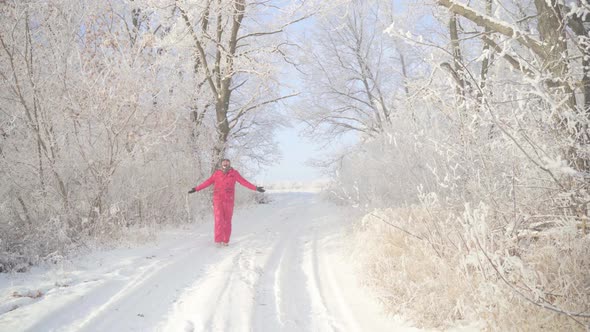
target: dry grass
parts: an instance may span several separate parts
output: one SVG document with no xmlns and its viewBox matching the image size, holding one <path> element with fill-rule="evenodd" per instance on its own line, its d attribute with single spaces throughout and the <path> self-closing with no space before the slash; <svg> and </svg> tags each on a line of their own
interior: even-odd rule
<svg viewBox="0 0 590 332">
<path fill-rule="evenodd" d="M 590 320 L 579 317 L 571 317 L 539 306 L 550 306 L 559 310 L 589 314 L 590 302 L 590 238 L 564 230 L 553 232 L 523 246 L 510 239 L 500 241 L 498 236 L 479 223 L 486 223 L 484 210 L 475 210 L 458 217 L 442 212 L 415 208 L 377 210 L 365 216 L 357 226 L 355 254 L 363 264 L 364 282 L 377 290 L 381 300 L 389 312 L 409 317 L 420 327 L 441 328 L 476 322 L 485 331 L 584 331 L 583 324 L 590 324 Z"/>
</svg>

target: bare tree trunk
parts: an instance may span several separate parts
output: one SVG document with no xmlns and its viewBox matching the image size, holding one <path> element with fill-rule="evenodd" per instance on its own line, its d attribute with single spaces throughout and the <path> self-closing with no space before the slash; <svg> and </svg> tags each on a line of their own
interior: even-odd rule
<svg viewBox="0 0 590 332">
<path fill-rule="evenodd" d="M 468 140 L 465 127 L 467 122 L 466 116 L 468 111 L 466 101 L 467 103 L 466 95 L 468 92 L 466 89 L 468 85 L 465 79 L 465 70 L 462 55 L 459 39 L 459 36 L 457 24 L 457 15 L 452 13 L 451 14 L 449 20 L 449 30 L 453 60 L 452 72 L 456 83 L 455 90 L 455 94 L 460 127 L 460 136 L 464 146 L 467 147 Z"/>
<path fill-rule="evenodd" d="M 234 6 L 232 16 L 233 20 L 228 43 L 228 53 L 224 58 L 222 55 L 222 48 L 218 47 L 215 66 L 218 82 L 219 92 L 217 96 L 216 109 L 218 136 L 218 142 L 215 148 L 215 156 L 217 161 L 224 156 L 227 146 L 228 139 L 230 132 L 230 128 L 228 116 L 229 106 L 232 90 L 230 89 L 234 72 L 234 58 L 237 47 L 238 35 L 244 15 L 245 5 L 245 0 L 234 0 L 233 3 Z M 218 18 L 217 39 L 218 45 L 222 44 L 222 33 L 221 18 Z M 225 65 L 225 72 L 221 72 L 222 65 Z M 225 64 L 220 63 L 225 60 Z"/>
<path fill-rule="evenodd" d="M 570 74 L 568 70 L 569 63 L 567 59 L 568 57 L 567 41 L 565 31 L 565 21 L 560 7 L 556 1 L 535 0 L 535 5 L 539 14 L 538 21 L 538 28 L 541 40 L 551 47 L 546 50 L 547 54 L 543 65 L 552 76 L 549 85 L 554 87 L 553 92 L 558 96 L 562 95 L 567 98 L 566 107 L 575 112 L 577 111 L 577 105 L 575 93 L 568 83 L 567 78 Z M 572 132 L 578 144 L 583 146 L 588 144 L 587 129 L 585 124 L 581 124 L 577 119 L 573 125 L 567 123 L 572 121 L 562 114 L 557 114 L 557 119 L 561 127 L 568 131 Z M 580 154 L 580 149 L 576 146 L 571 146 L 566 153 L 567 158 L 574 166 L 574 168 L 580 171 L 586 171 L 590 170 L 590 166 L 587 158 Z"/>
<path fill-rule="evenodd" d="M 35 140 L 35 145 L 38 162 L 39 186 L 44 197 L 47 192 L 47 178 L 46 169 L 53 176 L 58 185 L 57 191 L 61 196 L 64 207 L 69 205 L 67 190 L 65 184 L 55 166 L 58 156 L 58 144 L 55 140 L 51 123 L 51 118 L 45 114 L 39 98 L 39 91 L 37 77 L 32 33 L 29 22 L 29 15 L 26 11 L 24 17 L 24 31 L 25 45 L 23 53 L 18 54 L 10 44 L 0 35 L 0 45 L 6 56 L 11 68 L 11 81 L 2 73 L 2 79 L 13 82 L 10 89 L 16 99 L 22 108 L 28 125 L 27 128 L 30 129 Z M 18 75 L 23 71 L 18 68 L 17 64 L 19 55 L 21 56 L 25 68 L 23 75 Z M 26 91 L 30 89 L 30 96 Z M 48 163 L 43 163 L 45 159 Z"/>
<path fill-rule="evenodd" d="M 229 38 L 227 42 L 227 47 L 224 46 L 224 30 L 222 12 L 217 12 L 215 37 L 216 51 L 213 66 L 209 68 L 206 54 L 203 45 L 201 44 L 200 37 L 193 28 L 187 13 L 183 8 L 179 8 L 186 25 L 189 27 L 195 43 L 195 48 L 197 55 L 195 65 L 195 71 L 203 70 L 215 99 L 216 125 L 218 137 L 214 147 L 213 163 L 217 162 L 225 153 L 231 129 L 229 123 L 228 114 L 232 91 L 231 86 L 233 74 L 233 59 L 237 50 L 238 35 L 244 15 L 245 5 L 245 0 L 234 0 L 231 16 L 232 22 Z M 201 19 L 201 28 L 205 34 L 209 26 L 210 18 L 209 19 L 211 2 L 209 1 Z"/>
<path fill-rule="evenodd" d="M 486 54 L 486 57 L 483 59 L 482 64 L 480 76 L 480 89 L 484 91 L 487 81 L 487 76 L 489 68 L 491 54 L 490 51 L 490 45 L 484 41 L 482 49 L 482 53 Z M 491 17 L 492 11 L 492 0 L 486 0 L 486 14 Z M 488 27 L 484 27 L 484 34 L 487 38 L 490 33 L 491 33 L 491 29 Z M 481 109 L 482 100 L 478 100 Z"/>
<path fill-rule="evenodd" d="M 456 87 L 456 94 L 459 99 L 459 104 L 463 104 L 465 101 L 465 88 L 466 86 L 463 73 L 463 61 L 460 47 L 458 31 L 457 24 L 457 14 L 451 14 L 449 21 L 449 29 L 453 59 L 453 68 L 456 74 L 457 74 L 456 79 L 457 86 Z"/>
<path fill-rule="evenodd" d="M 256 56 L 258 50 L 251 46 L 256 42 L 246 40 L 282 33 L 285 27 L 305 19 L 307 17 L 295 18 L 280 27 L 270 31 L 263 31 L 241 34 L 243 20 L 246 14 L 247 0 L 208 0 L 204 5 L 204 9 L 197 14 L 200 19 L 199 25 L 194 25 L 187 9 L 183 8 L 181 2 L 177 0 L 176 6 L 194 42 L 195 60 L 194 70 L 205 79 L 196 87 L 200 91 L 201 87 L 207 85 L 212 95 L 210 105 L 215 111 L 215 125 L 217 133 L 216 141 L 212 148 L 214 165 L 225 154 L 229 143 L 236 131 L 236 127 L 247 113 L 282 99 L 292 97 L 296 94 L 269 99 L 266 95 L 255 95 L 248 101 L 246 105 L 232 104 L 232 95 L 235 90 L 240 88 L 248 79 L 244 79 L 242 83 L 235 85 L 235 78 L 238 72 L 243 73 L 243 68 L 235 68 L 235 58 L 243 55 L 245 59 Z M 252 11 L 258 6 L 276 7 L 264 3 L 252 3 Z M 250 67 L 243 76 L 255 77 L 262 74 L 250 72 Z M 269 50 L 260 50 L 262 54 Z"/>
<path fill-rule="evenodd" d="M 439 4 L 445 7 L 452 13 L 463 16 L 481 27 L 487 28 L 494 32 L 499 33 L 512 38 L 526 48 L 532 51 L 542 63 L 541 70 L 550 75 L 544 83 L 556 100 L 561 100 L 565 97 L 566 101 L 560 112 L 555 112 L 554 120 L 560 131 L 568 132 L 579 145 L 586 145 L 586 141 L 580 133 L 586 129 L 580 127 L 579 123 L 569 124 L 568 121 L 577 121 L 568 119 L 565 115 L 568 111 L 578 111 L 575 94 L 567 79 L 569 75 L 568 71 L 569 61 L 567 55 L 567 39 L 565 33 L 565 21 L 559 5 L 556 1 L 536 0 L 534 2 L 538 13 L 537 26 L 540 36 L 540 42 L 529 35 L 520 33 L 514 30 L 511 25 L 494 19 L 488 15 L 484 15 L 463 4 L 450 0 L 436 0 Z M 569 150 L 565 152 L 567 158 L 577 170 L 585 171 L 590 168 L 586 160 L 577 154 L 576 147 L 572 146 Z M 510 57 L 506 57 L 511 61 L 515 61 L 524 73 L 529 72 L 525 66 L 521 66 L 519 61 Z M 484 36 L 486 43 L 493 44 L 492 40 Z"/>
<path fill-rule="evenodd" d="M 583 111 L 586 115 L 587 118 L 590 113 L 590 43 L 589 30 L 584 26 L 584 22 L 580 16 L 572 16 L 568 22 L 568 25 L 574 32 L 579 39 L 578 46 L 582 54 L 582 71 L 583 75 L 582 80 L 582 87 L 584 98 Z"/>
<path fill-rule="evenodd" d="M 400 56 L 400 62 L 402 73 L 402 74 L 404 81 L 403 83 L 404 87 L 404 91 L 407 99 L 411 96 L 410 95 L 408 84 L 409 79 L 407 71 L 407 67 L 404 54 L 398 48 L 398 53 Z"/>
<path fill-rule="evenodd" d="M 398 45 L 397 47 L 398 53 L 400 57 L 400 62 L 402 73 L 403 79 L 403 83 L 406 100 L 410 100 L 410 93 L 408 84 L 409 80 L 405 58 L 405 56 L 399 47 Z M 411 111 L 411 116 L 414 123 L 418 122 L 417 121 L 415 113 L 415 110 L 412 106 Z"/>
<path fill-rule="evenodd" d="M 567 56 L 568 52 L 565 31 L 565 22 L 560 9 L 556 1 L 536 0 L 534 2 L 539 14 L 537 27 L 542 41 L 548 46 L 544 48 L 545 56 L 543 66 L 552 75 L 551 79 L 555 82 L 549 82 L 556 88 L 558 93 L 562 93 L 567 96 L 567 106 L 572 110 L 576 110 L 576 101 L 574 92 L 565 79 L 569 74 Z M 559 121 L 566 121 L 563 118 Z"/>
</svg>

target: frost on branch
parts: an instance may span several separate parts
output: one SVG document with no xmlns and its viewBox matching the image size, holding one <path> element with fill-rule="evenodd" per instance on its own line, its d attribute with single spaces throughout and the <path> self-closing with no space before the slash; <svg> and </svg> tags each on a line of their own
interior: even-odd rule
<svg viewBox="0 0 590 332">
<path fill-rule="evenodd" d="M 388 92 L 389 107 L 395 109 L 392 124 L 376 135 L 360 135 L 360 144 L 338 159 L 332 191 L 335 197 L 352 203 L 366 214 L 356 225 L 357 244 L 355 248 L 367 284 L 377 290 L 384 304 L 391 312 L 418 319 L 419 326 L 443 328 L 470 323 L 483 330 L 583 330 L 590 322 L 587 272 L 590 268 L 588 220 L 590 155 L 588 151 L 590 90 L 586 25 L 575 25 L 576 18 L 587 15 L 587 6 L 550 8 L 555 2 L 537 1 L 517 15 L 516 3 L 476 2 L 438 1 L 433 16 L 428 18 L 426 27 L 416 24 L 432 7 L 416 5 L 408 11 L 409 21 L 398 15 L 385 26 L 383 35 L 394 40 L 406 59 L 414 59 L 409 71 L 397 56 L 374 70 L 385 72 L 392 66 L 404 73 L 405 94 L 400 94 L 394 89 Z M 556 12 L 573 18 L 556 27 Z"/>
</svg>

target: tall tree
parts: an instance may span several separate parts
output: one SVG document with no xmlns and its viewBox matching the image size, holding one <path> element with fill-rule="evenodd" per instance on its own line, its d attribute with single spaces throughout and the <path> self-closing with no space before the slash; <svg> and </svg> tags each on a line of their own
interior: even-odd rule
<svg viewBox="0 0 590 332">
<path fill-rule="evenodd" d="M 310 16 L 300 11 L 302 7 L 298 5 L 279 4 L 280 9 L 289 13 L 290 18 L 277 24 L 261 15 L 266 11 L 279 13 L 272 3 L 260 2 L 253 2 L 245 0 L 222 0 L 188 1 L 176 0 L 174 4 L 184 25 L 189 33 L 194 54 L 195 71 L 202 75 L 204 84 L 208 87 L 212 100 L 211 104 L 215 113 L 215 124 L 217 131 L 217 138 L 214 148 L 214 160 L 218 160 L 231 145 L 232 138 L 236 138 L 241 129 L 250 128 L 250 135 L 256 135 L 255 131 L 260 130 L 272 131 L 272 128 L 256 128 L 255 114 L 261 110 L 267 109 L 277 102 L 295 96 L 296 92 L 280 93 L 280 84 L 275 80 L 273 63 L 277 64 L 284 60 L 289 44 L 280 38 L 286 28 Z M 206 109 L 199 113 L 203 116 Z"/>
<path fill-rule="evenodd" d="M 408 87 L 402 83 L 408 77 L 406 58 L 401 54 L 401 66 L 391 66 L 388 60 L 397 57 L 401 50 L 395 48 L 395 42 L 383 37 L 383 31 L 388 24 L 392 14 L 391 4 L 383 3 L 379 1 L 351 1 L 318 22 L 318 40 L 309 45 L 309 63 L 306 69 L 308 73 L 306 80 L 309 91 L 309 101 L 312 105 L 303 107 L 300 117 L 308 124 L 311 133 L 322 134 L 329 138 L 351 132 L 371 137 L 383 132 L 393 122 L 394 112 L 392 100 L 395 93 L 400 87 L 405 94 L 409 93 Z"/>
<path fill-rule="evenodd" d="M 523 32 L 512 23 L 500 20 L 478 11 L 465 4 L 452 0 L 437 0 L 438 4 L 448 9 L 452 15 L 459 15 L 485 29 L 486 34 L 483 38 L 484 42 L 499 51 L 503 51 L 489 35 L 498 34 L 509 38 L 536 57 L 535 62 L 539 64 L 533 68 L 530 63 L 525 62 L 505 52 L 502 52 L 509 64 L 531 78 L 539 77 L 552 96 L 554 102 L 561 105 L 559 111 L 554 113 L 555 122 L 562 130 L 570 132 L 571 136 L 577 141 L 579 147 L 587 144 L 586 134 L 588 117 L 585 110 L 577 100 L 575 86 L 584 86 L 584 81 L 580 84 L 572 82 L 573 76 L 570 69 L 573 63 L 568 46 L 567 19 L 569 8 L 557 1 L 534 0 L 538 36 Z M 579 148 L 573 147 L 566 152 L 568 160 L 579 170 L 587 171 L 589 166 L 587 158 L 579 154 Z M 581 34 L 585 33 L 579 23 L 580 15 L 573 15 L 570 25 Z M 577 114 L 577 118 L 570 116 L 570 112 Z M 582 46 L 580 51 L 585 52 L 586 47 Z"/>
</svg>

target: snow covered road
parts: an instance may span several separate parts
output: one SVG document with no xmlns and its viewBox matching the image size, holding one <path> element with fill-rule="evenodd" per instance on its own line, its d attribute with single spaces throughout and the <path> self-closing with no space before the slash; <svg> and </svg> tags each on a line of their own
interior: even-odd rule
<svg viewBox="0 0 590 332">
<path fill-rule="evenodd" d="M 338 207 L 320 200 L 317 195 L 308 193 L 273 193 L 271 203 L 235 210 L 231 246 L 218 248 L 213 245 L 211 222 L 188 230 L 164 235 L 157 245 L 95 253 L 58 271 L 41 271 L 10 276 L 0 276 L 0 331 L 416 331 L 391 318 L 385 318 L 366 290 L 359 286 L 344 250 L 346 224 Z M 19 295 L 28 294 L 34 295 L 37 290 L 44 294 L 38 297 Z"/>
</svg>

